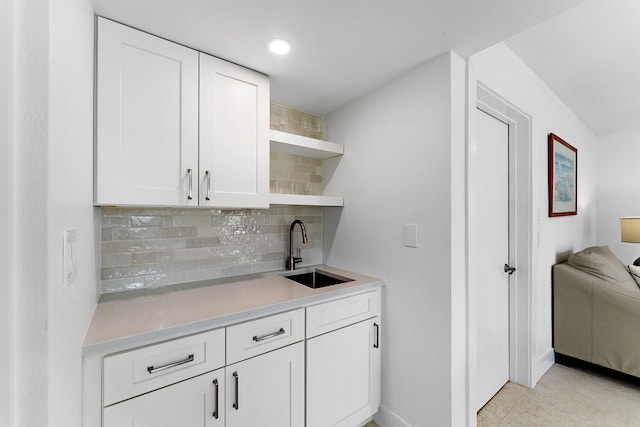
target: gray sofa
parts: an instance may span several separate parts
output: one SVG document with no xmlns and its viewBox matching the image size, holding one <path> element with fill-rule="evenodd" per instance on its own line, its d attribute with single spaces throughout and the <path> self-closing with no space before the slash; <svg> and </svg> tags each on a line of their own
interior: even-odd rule
<svg viewBox="0 0 640 427">
<path fill-rule="evenodd" d="M 553 268 L 553 325 L 554 349 L 557 354 L 568 356 L 634 376 L 640 378 L 640 288 L 625 266 L 616 258 L 606 246 L 588 248 L 570 256 L 566 263 L 556 264 Z"/>
</svg>

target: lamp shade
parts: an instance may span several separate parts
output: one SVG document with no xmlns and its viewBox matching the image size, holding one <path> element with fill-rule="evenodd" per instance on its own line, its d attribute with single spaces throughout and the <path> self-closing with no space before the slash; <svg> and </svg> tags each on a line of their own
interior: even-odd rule
<svg viewBox="0 0 640 427">
<path fill-rule="evenodd" d="M 640 243 L 640 217 L 624 217 L 620 219 L 621 223 L 621 238 L 622 242 Z"/>
</svg>

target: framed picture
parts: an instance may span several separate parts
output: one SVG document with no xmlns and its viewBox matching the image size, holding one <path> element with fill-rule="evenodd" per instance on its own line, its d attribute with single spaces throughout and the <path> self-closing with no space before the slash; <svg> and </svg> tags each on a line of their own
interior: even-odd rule
<svg viewBox="0 0 640 427">
<path fill-rule="evenodd" d="M 577 215 L 577 149 L 553 133 L 550 133 L 548 137 L 548 157 L 549 217 Z"/>
</svg>

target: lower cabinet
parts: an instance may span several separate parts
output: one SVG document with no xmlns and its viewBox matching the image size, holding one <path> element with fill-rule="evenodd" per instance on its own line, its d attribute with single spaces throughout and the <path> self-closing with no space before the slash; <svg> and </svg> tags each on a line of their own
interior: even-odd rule
<svg viewBox="0 0 640 427">
<path fill-rule="evenodd" d="M 179 426 L 198 427 L 219 427 L 225 426 L 223 409 L 224 401 L 224 368 L 219 370 L 198 376 L 111 406 L 104 408 L 103 415 L 103 427 L 112 427 L 134 426 L 139 427 L 175 427 Z"/>
<path fill-rule="evenodd" d="M 377 412 L 380 402 L 380 359 L 379 336 L 379 318 L 377 317 L 307 340 L 307 427 L 323 427 L 336 426 L 353 427 Z"/>
<path fill-rule="evenodd" d="M 378 411 L 380 402 L 381 362 L 380 318 L 381 312 L 381 290 L 374 291 L 347 297 L 311 306 L 306 309 L 306 371 L 307 375 L 306 392 L 306 427 L 328 427 L 332 426 L 349 427 L 360 426 Z"/>
<path fill-rule="evenodd" d="M 304 343 L 300 342 L 226 367 L 226 427 L 243 427 L 256 426 L 265 427 L 304 426 L 304 397 L 305 393 L 304 364 Z"/>
<path fill-rule="evenodd" d="M 380 289 L 261 318 L 169 341 L 105 356 L 102 362 L 102 427 L 134 426 L 139 427 L 316 427 L 359 427 L 378 411 L 380 400 Z"/>
</svg>

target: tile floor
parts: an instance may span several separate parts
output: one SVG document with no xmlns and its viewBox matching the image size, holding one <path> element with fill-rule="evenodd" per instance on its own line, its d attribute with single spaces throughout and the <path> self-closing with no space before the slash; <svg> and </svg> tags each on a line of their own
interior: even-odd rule
<svg viewBox="0 0 640 427">
<path fill-rule="evenodd" d="M 478 427 L 513 426 L 560 426 L 564 427 L 603 426 L 617 427 L 628 426 L 640 426 L 640 385 L 628 382 L 579 368 L 555 364 L 541 379 L 533 390 L 513 383 L 507 383 L 503 388 L 478 414 Z"/>
</svg>

